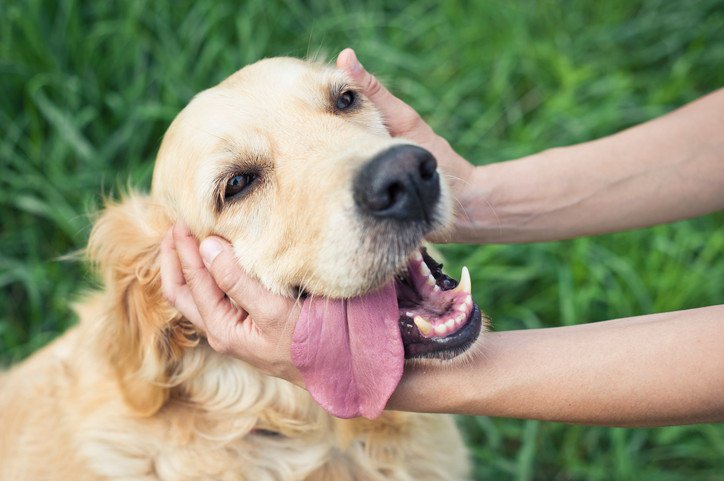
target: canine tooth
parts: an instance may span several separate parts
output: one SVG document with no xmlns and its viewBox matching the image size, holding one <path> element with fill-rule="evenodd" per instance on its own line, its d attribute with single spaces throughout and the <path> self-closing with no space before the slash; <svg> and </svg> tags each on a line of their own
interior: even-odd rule
<svg viewBox="0 0 724 481">
<path fill-rule="evenodd" d="M 421 254 L 419 250 L 415 250 L 415 251 L 412 256 L 412 259 L 418 262 L 422 262 L 423 260 L 422 254 Z"/>
<path fill-rule="evenodd" d="M 436 326 L 435 326 L 434 330 L 435 334 L 442 335 L 446 334 L 447 332 L 447 326 L 444 324 L 440 324 Z"/>
<path fill-rule="evenodd" d="M 426 279 L 426 284 L 430 286 L 434 286 L 436 285 L 436 281 L 434 277 L 432 275 L 428 275 Z"/>
<path fill-rule="evenodd" d="M 431 272 L 425 263 L 424 262 L 420 264 L 419 269 L 420 273 L 424 276 L 427 277 L 431 275 Z"/>
<path fill-rule="evenodd" d="M 414 316 L 413 320 L 418 329 L 423 336 L 428 336 L 433 330 L 433 326 L 427 320 L 420 316 Z"/>
<path fill-rule="evenodd" d="M 471 291 L 471 280 L 469 271 L 466 266 L 463 266 L 461 274 L 461 278 L 459 283 L 455 290 L 455 291 L 460 292 L 464 292 L 470 295 Z"/>
</svg>

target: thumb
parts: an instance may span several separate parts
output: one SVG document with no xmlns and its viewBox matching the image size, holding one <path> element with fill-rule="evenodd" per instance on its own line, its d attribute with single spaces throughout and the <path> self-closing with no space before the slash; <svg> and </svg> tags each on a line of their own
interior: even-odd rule
<svg viewBox="0 0 724 481">
<path fill-rule="evenodd" d="M 247 316 L 245 312 L 233 306 L 223 291 L 217 284 L 211 274 L 205 266 L 205 256 L 200 255 L 200 250 L 195 238 L 184 224 L 179 221 L 173 228 L 173 239 L 182 269 L 186 285 L 191 295 L 198 317 L 189 319 L 198 328 L 204 332 L 209 343 L 214 349 L 220 352 L 228 352 L 237 342 L 239 327 Z"/>
<path fill-rule="evenodd" d="M 240 267 L 232 246 L 224 239 L 214 236 L 210 236 L 202 241 L 199 247 L 200 253 L 209 272 L 220 289 L 239 306 L 257 319 L 266 319 L 275 317 L 282 308 L 286 314 L 293 301 L 271 292 L 264 287 L 259 281 L 248 274 Z"/>
<path fill-rule="evenodd" d="M 426 126 L 420 117 L 414 109 L 388 91 L 378 80 L 375 76 L 366 71 L 357 58 L 353 49 L 347 47 L 337 57 L 337 67 L 345 72 L 361 90 L 361 92 L 373 102 L 385 119 L 391 135 L 396 136 L 408 136 L 414 140 L 422 132 L 416 132 Z"/>
</svg>

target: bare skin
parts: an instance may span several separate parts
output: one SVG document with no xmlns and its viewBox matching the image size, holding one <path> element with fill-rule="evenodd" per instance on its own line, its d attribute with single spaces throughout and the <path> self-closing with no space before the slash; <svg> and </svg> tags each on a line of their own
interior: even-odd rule
<svg viewBox="0 0 724 481">
<path fill-rule="evenodd" d="M 561 239 L 630 229 L 702 215 L 724 207 L 724 88 L 663 117 L 600 140 L 550 150 L 521 159 L 474 168 L 429 127 L 412 108 L 394 96 L 360 65 L 350 48 L 339 54 L 337 64 L 380 109 L 392 135 L 412 139 L 433 153 L 450 182 L 453 194 L 461 204 L 453 230 L 438 241 L 471 242 L 530 242 Z M 724 421 L 724 305 L 558 328 L 486 333 L 478 349 L 465 363 L 410 366 L 387 407 L 407 411 L 459 413 L 617 426 L 652 426 Z M 198 244 L 185 227 L 179 224 L 167 234 L 162 245 L 162 273 L 164 292 L 169 301 L 204 333 L 213 348 L 253 364 L 266 373 L 304 385 L 289 356 L 291 334 L 300 306 L 292 300 L 271 294 L 237 267 L 230 244 L 213 236 Z"/>
</svg>

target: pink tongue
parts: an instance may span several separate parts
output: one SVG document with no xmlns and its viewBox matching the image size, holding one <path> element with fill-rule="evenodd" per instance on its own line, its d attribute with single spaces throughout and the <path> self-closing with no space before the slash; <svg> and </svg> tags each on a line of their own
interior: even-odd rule
<svg viewBox="0 0 724 481">
<path fill-rule="evenodd" d="M 371 419 L 378 417 L 401 378 L 404 362 L 404 350 L 398 323 L 399 314 L 394 281 L 375 292 L 346 300 L 337 300 L 311 297 L 305 300 L 294 334 L 291 347 L 292 361 L 302 374 L 307 388 L 316 402 L 333 415 L 342 418 L 361 416 Z"/>
</svg>

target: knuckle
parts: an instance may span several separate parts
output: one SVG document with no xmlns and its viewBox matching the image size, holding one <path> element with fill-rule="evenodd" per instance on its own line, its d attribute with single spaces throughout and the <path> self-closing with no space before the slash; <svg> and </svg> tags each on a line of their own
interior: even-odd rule
<svg viewBox="0 0 724 481">
<path fill-rule="evenodd" d="M 405 104 L 401 111 L 400 115 L 402 127 L 409 131 L 420 129 L 423 126 L 424 122 L 421 116 L 411 107 Z"/>
<path fill-rule="evenodd" d="M 376 96 L 383 90 L 383 86 L 377 79 L 374 75 L 369 74 L 365 88 L 365 92 L 367 96 L 372 97 Z"/>
<path fill-rule="evenodd" d="M 210 347 L 215 351 L 222 354 L 228 354 L 229 350 L 227 343 L 221 340 L 213 333 L 207 331 L 207 341 Z"/>
<path fill-rule="evenodd" d="M 219 259 L 211 265 L 211 273 L 214 279 L 221 290 L 228 293 L 236 289 L 242 281 L 241 280 L 237 272 L 235 272 L 236 264 L 233 262 L 217 262 Z"/>
<path fill-rule="evenodd" d="M 408 106 L 405 110 L 405 115 L 407 119 L 408 125 L 411 128 L 419 128 L 423 126 L 424 122 L 421 116 L 412 108 Z"/>
<path fill-rule="evenodd" d="M 176 300 L 176 293 L 174 289 L 166 282 L 162 281 L 161 290 L 162 295 L 170 304 L 175 306 Z"/>
<path fill-rule="evenodd" d="M 182 267 L 183 276 L 187 284 L 192 285 L 196 285 L 200 278 L 200 269 L 195 267 L 187 266 Z"/>
</svg>

